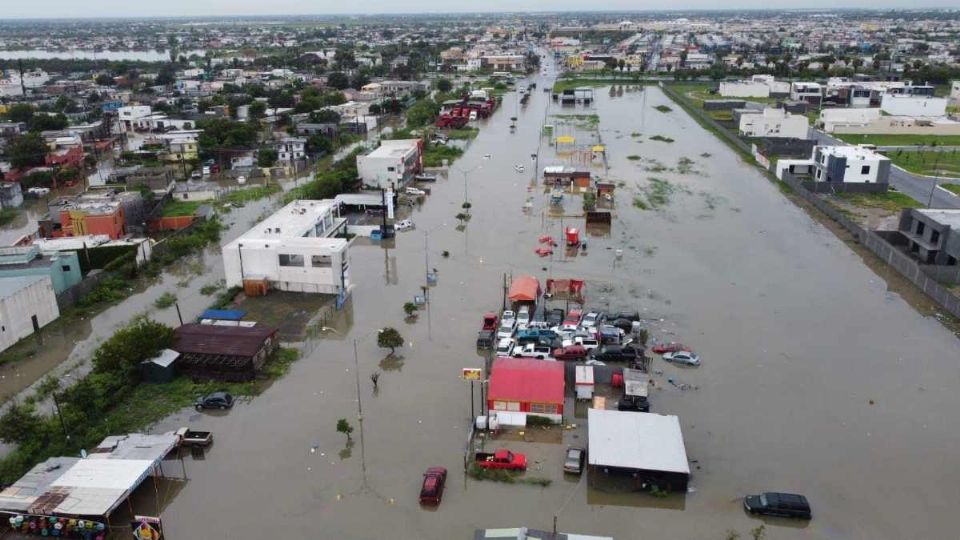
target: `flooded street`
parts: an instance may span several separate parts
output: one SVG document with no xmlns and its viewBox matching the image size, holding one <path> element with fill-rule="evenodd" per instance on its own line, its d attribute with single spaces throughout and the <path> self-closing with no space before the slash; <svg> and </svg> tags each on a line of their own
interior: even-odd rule
<svg viewBox="0 0 960 540">
<path fill-rule="evenodd" d="M 184 411 L 154 428 L 159 432 L 185 425 L 213 431 L 217 440 L 204 460 L 186 460 L 189 478 L 163 512 L 164 528 L 172 538 L 469 538 L 474 528 L 526 526 L 550 530 L 556 513 L 559 531 L 604 534 L 618 538 L 724 538 L 728 529 L 743 533 L 765 522 L 768 539 L 950 538 L 955 528 L 950 511 L 958 500 L 960 457 L 960 342 L 933 317 L 921 314 L 830 231 L 785 198 L 755 169 L 706 132 L 656 88 L 596 91 L 592 107 L 561 108 L 541 88 L 519 109 L 516 133 L 510 133 L 515 93 L 485 125 L 446 179 L 439 180 L 422 206 L 413 210 L 414 231 L 400 232 L 390 248 L 359 240 L 351 252 L 351 281 L 356 284 L 346 319 L 307 347 L 310 351 L 262 395 L 239 404 L 228 415 Z M 586 307 L 640 310 L 653 337 L 691 344 L 701 354 L 703 365 L 689 370 L 654 360 L 651 411 L 679 415 L 690 460 L 692 492 L 663 499 L 641 494 L 612 494 L 588 488 L 587 474 L 580 480 L 561 477 L 562 456 L 567 445 L 586 445 L 585 410 L 568 399 L 566 422 L 579 427 L 562 433 L 562 442 L 502 442 L 533 464 L 526 475 L 553 479 L 552 486 L 465 481 L 462 461 L 470 421 L 470 389 L 460 380 L 461 367 L 483 367 L 484 359 L 473 347 L 482 312 L 500 308 L 503 275 L 586 279 Z M 615 184 L 615 215 L 609 231 L 591 232 L 588 251 L 540 258 L 534 252 L 543 233 L 559 237 L 563 226 L 583 226 L 581 198 L 565 195 L 562 219 L 539 184 L 531 155 L 540 149 L 539 165 L 570 164 L 578 152 L 556 155 L 547 138 L 541 139 L 541 124 L 556 125 L 557 134 L 588 141 L 591 132 L 583 118 L 560 134 L 564 114 L 599 115 L 599 138 L 607 147 L 609 171 L 593 169 Z M 173 308 L 157 312 L 151 304 L 165 289 L 179 296 L 184 318 L 195 315 L 212 300 L 196 292 L 223 275 L 217 250 L 209 250 L 186 288 L 170 277 L 90 322 L 93 333 L 73 352 L 87 358 L 95 341 L 135 313 L 148 310 L 162 323 L 177 322 Z M 742 495 L 770 489 L 805 493 L 813 506 L 814 520 L 800 525 L 748 517 L 742 509 Z M 420 508 L 417 498 L 422 473 L 429 466 L 446 466 L 451 473 L 442 505 L 437 510 Z M 404 322 L 402 304 L 411 301 L 425 280 L 425 268 L 437 268 L 439 283 L 431 289 L 429 308 L 413 323 Z M 376 347 L 376 329 L 396 326 L 407 340 L 402 359 L 383 362 L 387 352 Z M 236 224 L 223 238 L 227 242 L 250 226 L 270 202 L 261 200 L 225 217 Z M 338 418 L 349 418 L 356 428 L 352 446 L 335 429 Z M 461 232 L 456 219 L 466 192 L 473 216 Z M 362 431 L 356 421 L 358 380 L 363 411 Z M 374 392 L 368 375 L 380 371 L 379 390 Z M 666 383 L 668 377 L 691 386 L 687 390 Z M 525 212 L 523 202 L 532 197 L 533 208 Z"/>
</svg>

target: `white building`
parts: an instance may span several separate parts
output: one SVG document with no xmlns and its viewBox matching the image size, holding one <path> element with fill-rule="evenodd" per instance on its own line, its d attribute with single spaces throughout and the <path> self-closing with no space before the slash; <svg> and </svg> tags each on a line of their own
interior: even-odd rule
<svg viewBox="0 0 960 540">
<path fill-rule="evenodd" d="M 754 97 L 769 97 L 770 93 L 770 87 L 762 82 L 746 81 L 730 81 L 719 83 L 719 94 L 724 97 L 741 97 L 745 98 Z"/>
<path fill-rule="evenodd" d="M 786 81 L 776 81 L 774 75 L 764 74 L 752 75 L 750 82 L 759 82 L 765 84 L 769 89 L 770 95 L 776 95 L 789 96 L 791 88 L 791 83 Z"/>
<path fill-rule="evenodd" d="M 130 132 L 137 128 L 139 123 L 144 119 L 152 115 L 152 108 L 149 106 L 126 106 L 118 108 L 119 124 L 121 132 Z"/>
<path fill-rule="evenodd" d="M 278 154 L 278 162 L 283 163 L 291 163 L 296 160 L 302 160 L 305 156 L 305 152 L 306 138 L 301 138 L 287 137 L 273 145 Z"/>
<path fill-rule="evenodd" d="M 739 130 L 741 135 L 749 137 L 763 137 L 807 139 L 808 130 L 808 121 L 806 117 L 789 113 L 782 109 L 767 107 L 759 114 L 743 114 L 740 118 Z"/>
<path fill-rule="evenodd" d="M 883 95 L 880 108 L 884 113 L 895 116 L 908 116 L 937 117 L 946 115 L 947 99 L 935 97 L 892 94 L 887 93 Z"/>
<path fill-rule="evenodd" d="M 809 82 L 791 82 L 790 96 L 791 100 L 798 101 L 806 101 L 813 104 L 820 104 L 823 94 L 823 88 L 819 83 Z"/>
<path fill-rule="evenodd" d="M 855 126 L 859 127 L 868 125 L 878 120 L 882 116 L 879 108 L 829 108 L 822 111 L 818 120 L 818 124 L 825 132 L 830 133 L 838 128 Z"/>
<path fill-rule="evenodd" d="M 227 287 L 242 286 L 249 282 L 256 284 L 267 283 L 271 288 L 287 291 L 311 293 L 336 294 L 346 293 L 350 289 L 348 240 L 334 237 L 346 228 L 346 220 L 337 216 L 338 204 L 332 200 L 299 200 L 290 203 L 224 247 L 222 251 Z"/>
<path fill-rule="evenodd" d="M 0 351 L 5 350 L 23 338 L 27 337 L 58 318 L 60 314 L 51 278 L 47 275 L 32 275 L 26 276 L 0 278 Z"/>
<path fill-rule="evenodd" d="M 844 183 L 877 184 L 879 192 L 884 190 L 889 181 L 889 174 L 891 166 L 891 160 L 869 148 L 862 146 L 816 146 L 810 159 L 802 160 L 778 160 L 776 176 L 782 179 L 784 171 L 796 174 L 809 174 L 816 183 Z"/>
<path fill-rule="evenodd" d="M 412 180 L 413 176 L 422 170 L 422 141 L 418 139 L 400 139 L 396 140 L 383 140 L 380 146 L 369 154 L 357 157 L 357 163 L 358 173 L 362 180 L 363 185 L 379 188 L 399 188 Z"/>
</svg>

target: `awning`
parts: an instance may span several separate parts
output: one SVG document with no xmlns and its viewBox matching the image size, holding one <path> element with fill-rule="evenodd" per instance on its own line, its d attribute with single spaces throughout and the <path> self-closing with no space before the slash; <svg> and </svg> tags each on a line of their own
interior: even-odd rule
<svg viewBox="0 0 960 540">
<path fill-rule="evenodd" d="M 514 279 L 511 285 L 508 297 L 512 302 L 535 302 L 539 298 L 540 292 L 540 288 L 539 281 L 534 276 L 522 276 Z"/>
<path fill-rule="evenodd" d="M 592 147 L 592 151 L 595 152 L 605 152 L 605 146 L 603 145 L 596 145 Z"/>
<path fill-rule="evenodd" d="M 575 141 L 575 137 L 571 136 L 558 136 L 555 141 L 559 144 L 573 144 Z"/>
</svg>

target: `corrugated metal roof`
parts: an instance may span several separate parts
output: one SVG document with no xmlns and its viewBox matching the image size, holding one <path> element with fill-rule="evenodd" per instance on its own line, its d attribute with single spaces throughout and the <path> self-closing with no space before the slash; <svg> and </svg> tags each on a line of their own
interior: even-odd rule
<svg viewBox="0 0 960 540">
<path fill-rule="evenodd" d="M 506 358 L 499 358 L 494 361 L 491 374 L 488 397 L 492 400 L 545 403 L 563 403 L 565 383 L 564 374 L 564 364 L 560 362 L 530 359 Z"/>
<path fill-rule="evenodd" d="M 630 469 L 674 472 L 688 474 L 690 470 L 678 416 L 637 412 L 601 410 L 592 408 L 588 410 L 589 465 L 616 467 Z"/>
<path fill-rule="evenodd" d="M 175 330 L 175 343 L 172 348 L 182 354 L 209 354 L 244 357 L 254 356 L 261 348 L 266 340 L 277 333 L 277 329 L 264 326 L 247 327 L 231 326 L 203 325 L 191 323 L 182 326 Z"/>
</svg>

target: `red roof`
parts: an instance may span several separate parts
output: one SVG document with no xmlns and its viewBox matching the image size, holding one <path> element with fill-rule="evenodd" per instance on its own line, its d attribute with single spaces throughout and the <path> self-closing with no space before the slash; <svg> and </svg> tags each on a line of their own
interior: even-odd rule
<svg viewBox="0 0 960 540">
<path fill-rule="evenodd" d="M 511 285 L 508 297 L 512 302 L 529 301 L 537 301 L 540 291 L 539 281 L 534 276 L 521 276 L 514 279 Z"/>
<path fill-rule="evenodd" d="M 490 378 L 488 397 L 489 400 L 563 404 L 565 383 L 564 376 L 564 364 L 559 362 L 522 358 L 498 358 L 494 361 Z"/>
</svg>

